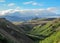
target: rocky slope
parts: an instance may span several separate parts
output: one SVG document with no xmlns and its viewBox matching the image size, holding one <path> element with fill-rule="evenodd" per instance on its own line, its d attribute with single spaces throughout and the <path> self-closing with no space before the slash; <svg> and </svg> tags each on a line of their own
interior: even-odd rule
<svg viewBox="0 0 60 43">
<path fill-rule="evenodd" d="M 0 18 L 0 35 L 1 35 L 7 39 L 9 39 L 13 41 L 13 43 L 33 43 L 32 39 L 31 39 L 27 36 L 26 35 L 24 31 L 25 30 L 23 30 L 20 28 L 19 28 L 4 18 Z"/>
</svg>

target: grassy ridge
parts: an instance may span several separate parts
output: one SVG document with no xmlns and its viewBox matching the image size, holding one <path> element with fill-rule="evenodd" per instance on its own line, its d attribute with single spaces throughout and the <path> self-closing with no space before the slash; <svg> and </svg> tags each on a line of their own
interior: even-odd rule
<svg viewBox="0 0 60 43">
<path fill-rule="evenodd" d="M 58 41 L 60 41 L 59 37 L 60 39 L 60 27 L 59 29 L 60 25 L 60 20 L 59 19 L 55 19 L 57 20 L 54 20 L 50 22 L 49 22 L 42 26 L 42 25 L 35 26 L 30 32 L 28 35 L 34 39 L 35 37 L 37 40 L 40 39 L 39 42 L 40 43 L 58 43 Z M 37 41 L 36 43 L 38 43 Z M 59 31 L 58 32 L 58 30 L 59 30 Z"/>
<path fill-rule="evenodd" d="M 60 41 L 60 31 L 56 32 L 54 34 L 47 38 L 39 42 L 40 43 L 59 43 Z"/>
</svg>

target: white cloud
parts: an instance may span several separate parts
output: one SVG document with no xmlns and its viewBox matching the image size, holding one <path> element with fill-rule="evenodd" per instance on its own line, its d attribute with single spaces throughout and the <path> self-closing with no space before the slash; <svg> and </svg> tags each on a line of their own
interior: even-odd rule
<svg viewBox="0 0 60 43">
<path fill-rule="evenodd" d="M 25 2 L 22 4 L 26 5 L 30 4 L 36 6 L 42 6 L 44 5 L 33 1 L 28 1 L 30 2 Z"/>
<path fill-rule="evenodd" d="M 18 7 L 15 8 L 20 9 L 19 5 Z"/>
<path fill-rule="evenodd" d="M 16 4 L 14 3 L 9 3 L 8 6 L 14 6 Z"/>
<path fill-rule="evenodd" d="M 47 13 L 51 12 L 54 13 L 58 13 L 56 12 L 58 9 L 54 7 L 43 9 L 44 8 L 40 9 L 27 9 L 21 10 L 20 7 L 16 7 L 16 9 L 10 9 L 2 11 L 0 11 L 0 16 L 3 15 L 10 14 L 8 13 L 20 12 L 22 14 L 33 14 L 38 15 L 42 13 Z"/>
<path fill-rule="evenodd" d="M 6 15 L 10 13 L 19 12 L 20 12 L 20 7 L 16 7 L 15 9 L 11 9 L 5 10 L 0 11 L 0 16 Z"/>
<path fill-rule="evenodd" d="M 33 2 L 32 5 L 38 6 L 42 6 L 44 5 L 36 2 Z"/>
<path fill-rule="evenodd" d="M 56 11 L 58 9 L 54 7 L 49 7 L 51 8 L 47 8 L 47 10 L 52 11 Z"/>
<path fill-rule="evenodd" d="M 0 0 L 0 2 L 5 2 L 5 0 Z"/>
<path fill-rule="evenodd" d="M 10 13 L 14 10 L 12 9 L 8 9 L 10 10 L 6 10 L 0 11 L 0 16 L 6 15 L 6 13 Z"/>
<path fill-rule="evenodd" d="M 32 5 L 39 5 L 36 3 L 32 3 Z"/>
<path fill-rule="evenodd" d="M 60 7 L 51 7 L 47 8 L 48 11 L 58 14 L 60 14 Z"/>
<path fill-rule="evenodd" d="M 30 1 L 29 2 L 25 2 L 22 4 L 30 4 L 34 1 Z"/>
</svg>

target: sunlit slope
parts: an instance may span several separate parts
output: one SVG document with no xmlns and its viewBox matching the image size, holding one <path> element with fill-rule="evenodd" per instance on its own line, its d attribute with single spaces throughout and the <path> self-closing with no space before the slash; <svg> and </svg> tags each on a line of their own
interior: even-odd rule
<svg viewBox="0 0 60 43">
<path fill-rule="evenodd" d="M 25 31 L 27 32 L 28 31 L 29 32 L 32 28 L 33 30 L 33 26 L 34 27 L 41 24 L 41 25 L 45 25 L 44 24 L 51 21 L 55 19 L 56 18 L 45 18 L 41 19 L 35 19 L 25 22 L 13 22 L 13 24 L 14 24 L 21 28 Z"/>
<path fill-rule="evenodd" d="M 42 26 L 42 25 L 35 26 L 28 34 L 29 37 L 32 37 L 33 40 L 34 38 L 38 40 L 40 40 L 40 43 L 49 43 L 50 40 L 50 43 L 53 43 L 53 40 L 54 42 L 55 43 L 57 42 L 54 41 L 57 40 L 58 40 L 59 37 L 60 39 L 60 19 L 56 19 L 52 21 L 47 23 Z M 56 39 L 54 40 L 54 39 L 55 37 Z M 55 36 L 54 37 L 54 35 L 55 35 Z M 50 38 L 49 39 L 49 37 L 50 37 Z M 43 39 L 44 39 L 45 40 L 43 40 Z M 41 40 L 42 40 L 42 41 L 41 41 Z"/>
<path fill-rule="evenodd" d="M 40 43 L 60 43 L 60 31 L 58 31 L 56 32 L 49 37 L 48 37 L 45 39 L 39 42 Z"/>
</svg>

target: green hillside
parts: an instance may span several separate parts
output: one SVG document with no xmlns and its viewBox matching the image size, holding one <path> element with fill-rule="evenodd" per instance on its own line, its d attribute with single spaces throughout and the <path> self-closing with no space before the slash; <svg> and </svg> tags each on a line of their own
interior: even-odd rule
<svg viewBox="0 0 60 43">
<path fill-rule="evenodd" d="M 35 26 L 27 35 L 32 38 L 35 42 L 36 43 L 58 43 L 59 40 L 60 42 L 60 27 L 59 29 L 60 25 L 60 19 L 56 19 L 52 21 L 47 23 L 42 26 L 42 25 Z M 38 41 L 39 42 L 36 41 L 37 39 Z"/>
<path fill-rule="evenodd" d="M 50 19 L 50 21 L 46 19 L 46 20 L 33 20 L 31 22 L 25 22 L 20 24 L 19 26 L 18 25 L 15 25 L 10 22 L 7 20 L 2 18 L 0 19 L 0 43 L 60 43 L 60 18 L 57 18 L 53 20 Z M 46 20 L 47 20 L 47 21 Z"/>
<path fill-rule="evenodd" d="M 60 43 L 60 31 L 59 31 L 57 32 L 56 32 L 49 37 L 39 42 L 40 43 Z"/>
</svg>

